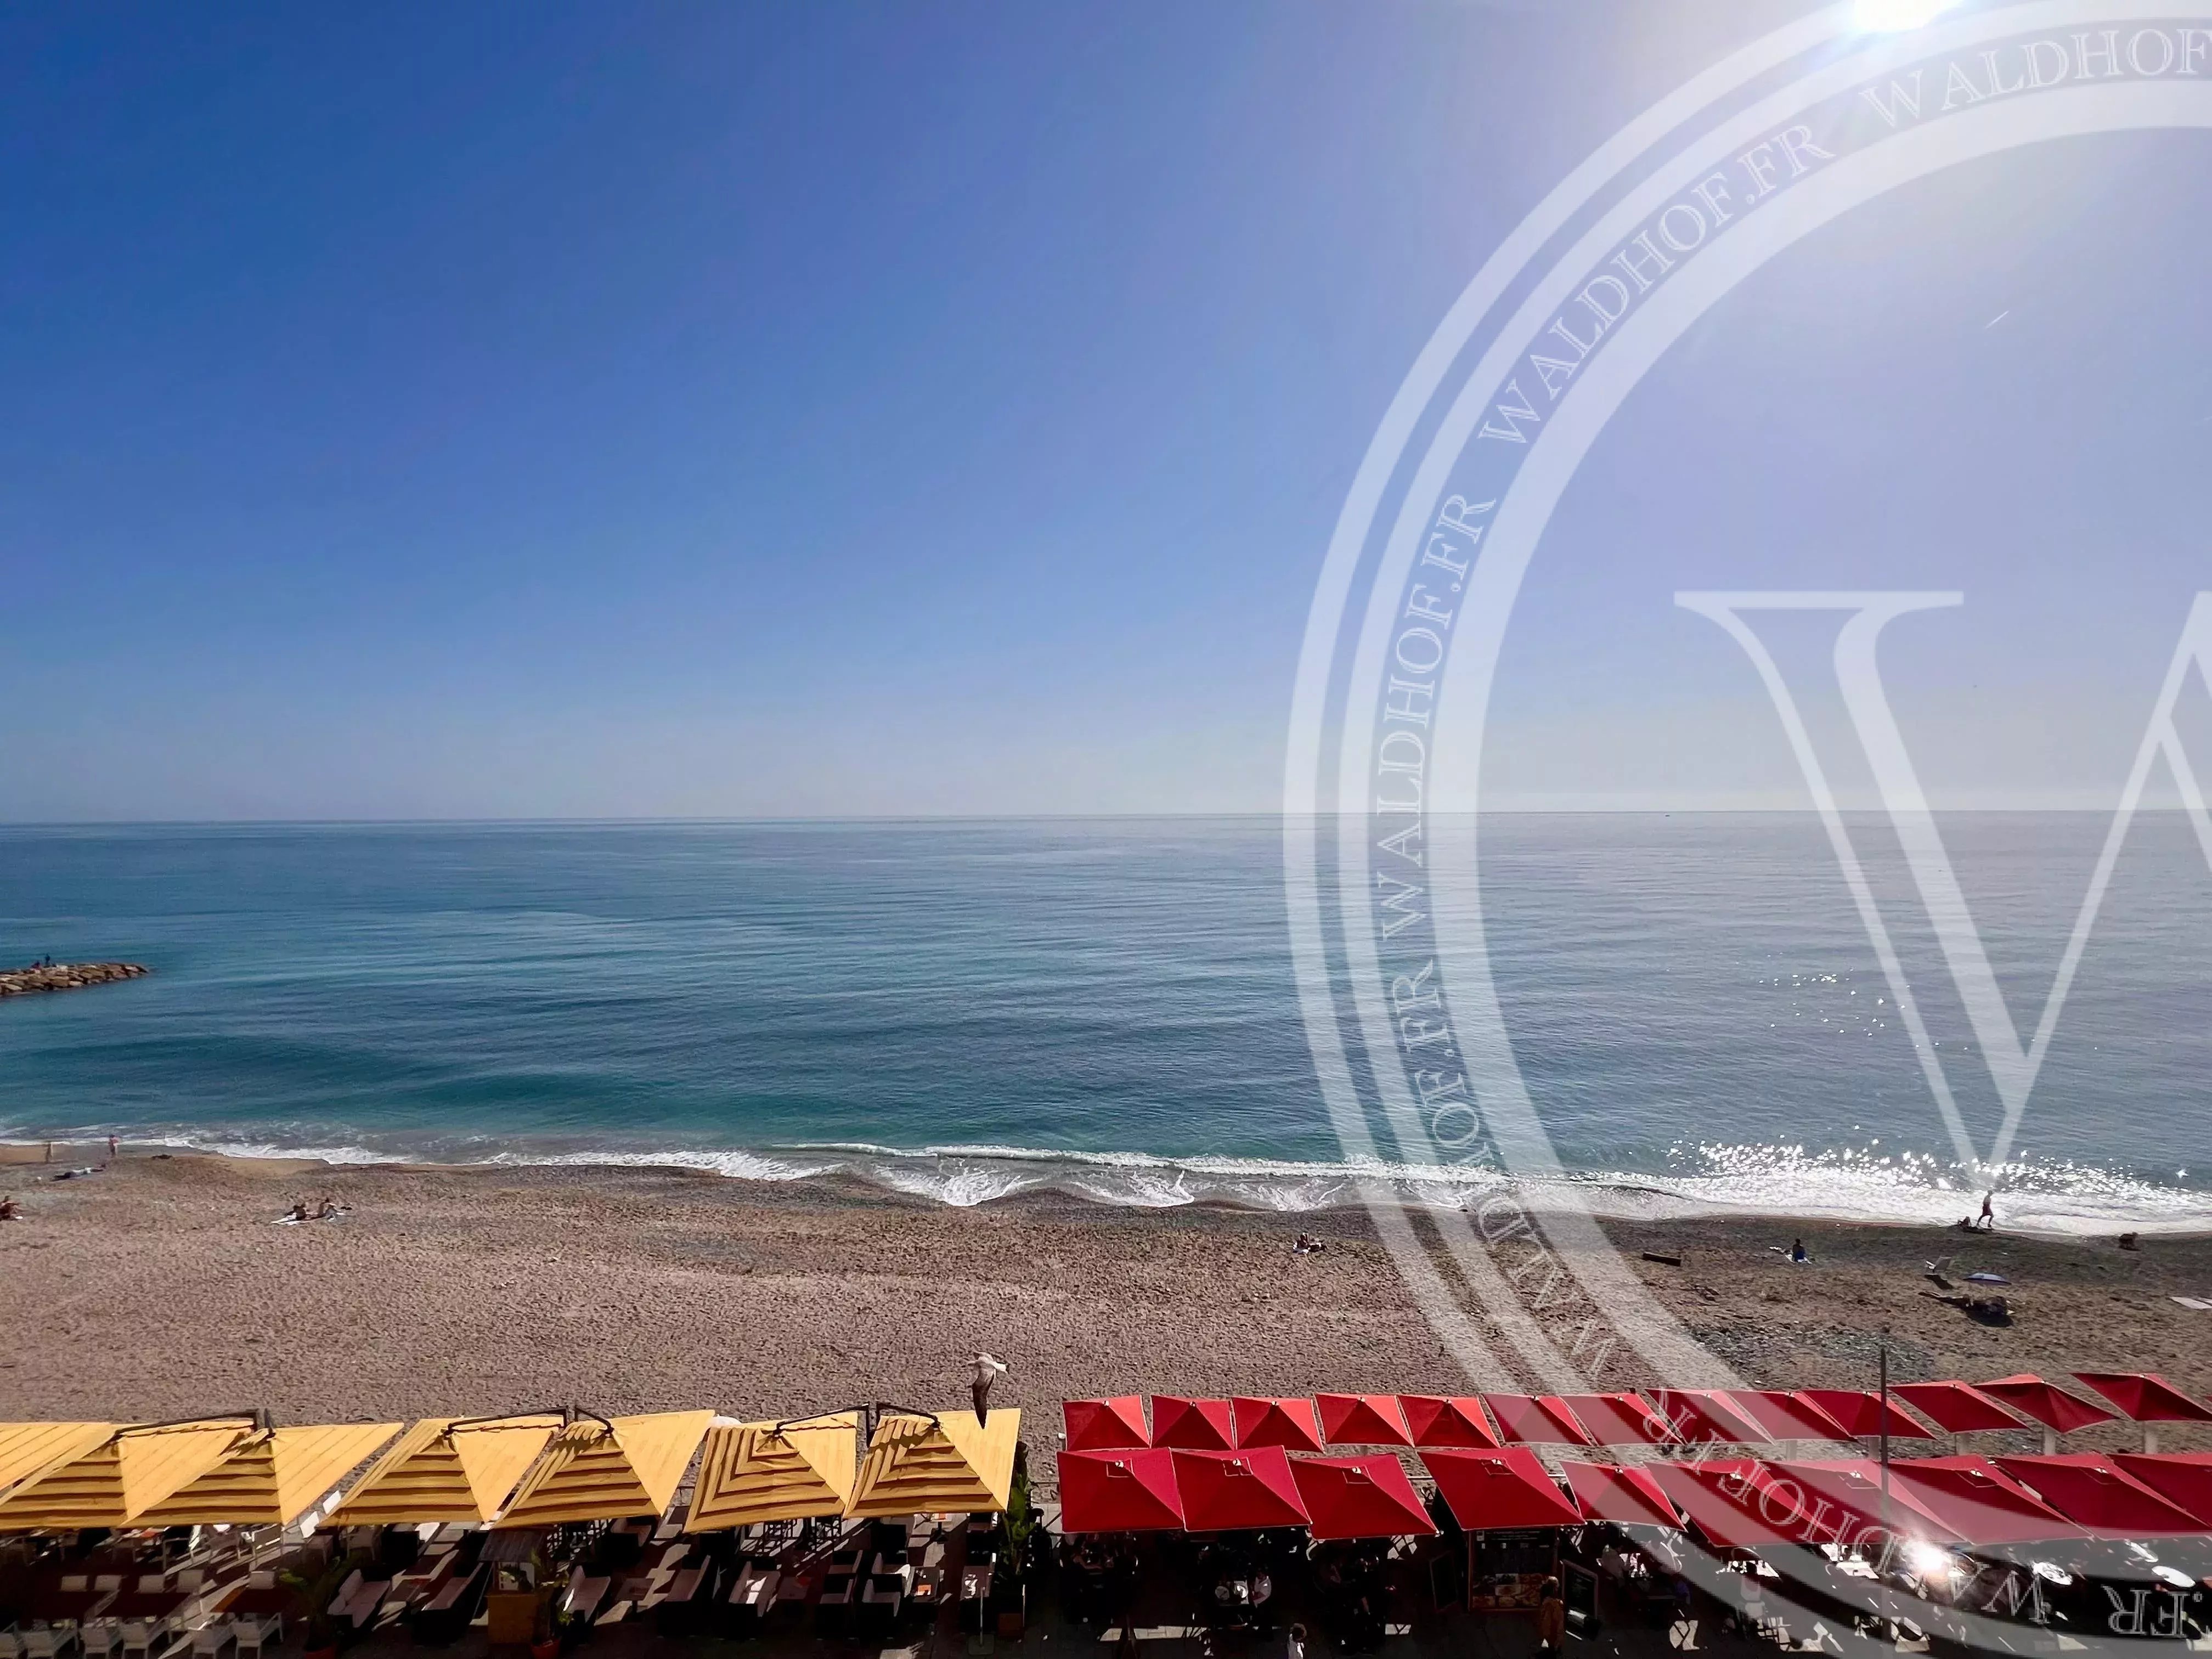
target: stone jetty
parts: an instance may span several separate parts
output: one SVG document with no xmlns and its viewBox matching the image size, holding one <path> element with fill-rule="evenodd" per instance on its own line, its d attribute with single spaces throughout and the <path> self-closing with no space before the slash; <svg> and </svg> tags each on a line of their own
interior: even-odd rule
<svg viewBox="0 0 2212 1659">
<path fill-rule="evenodd" d="M 0 998 L 39 992 L 73 988 L 144 976 L 150 970 L 143 965 L 121 962 L 61 963 L 0 971 Z"/>
</svg>

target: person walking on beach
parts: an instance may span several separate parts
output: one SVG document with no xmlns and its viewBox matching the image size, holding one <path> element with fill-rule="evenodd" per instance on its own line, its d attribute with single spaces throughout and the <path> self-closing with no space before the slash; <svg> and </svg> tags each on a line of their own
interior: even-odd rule
<svg viewBox="0 0 2212 1659">
<path fill-rule="evenodd" d="M 997 1376 L 1010 1369 L 1006 1364 L 984 1352 L 979 1352 L 974 1355 L 971 1394 L 975 1413 L 979 1427 L 988 1420 L 988 1400 L 992 1385 Z"/>
<path fill-rule="evenodd" d="M 1994 1194 L 1992 1191 L 1984 1194 L 1977 1222 L 1977 1229 L 1984 1231 L 1994 1231 L 1994 1220 L 1992 1203 Z"/>
</svg>

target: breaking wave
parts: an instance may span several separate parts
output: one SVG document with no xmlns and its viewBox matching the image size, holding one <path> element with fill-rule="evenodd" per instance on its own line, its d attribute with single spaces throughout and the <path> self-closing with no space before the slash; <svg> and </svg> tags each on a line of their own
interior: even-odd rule
<svg viewBox="0 0 2212 1659">
<path fill-rule="evenodd" d="M 1944 1226 L 1978 1209 L 1981 1188 L 1959 1167 L 1923 1152 L 1711 1143 L 1676 1146 L 1660 1171 L 1583 1170 L 1539 1178 L 1475 1167 L 1072 1151 L 992 1145 L 951 1145 L 904 1148 L 856 1141 L 728 1149 L 484 1137 L 334 1137 L 303 1124 L 296 1135 L 267 1130 L 252 1139 L 201 1129 L 113 1128 L 137 1149 L 173 1148 L 240 1158 L 318 1160 L 337 1165 L 380 1164 L 678 1168 L 743 1181 L 782 1183 L 836 1177 L 914 1199 L 965 1208 L 1030 1195 L 1057 1196 L 1121 1208 L 1159 1209 L 1206 1204 L 1284 1213 L 1316 1212 L 1382 1202 L 1423 1209 L 1462 1209 L 1503 1193 L 1534 1210 L 1578 1209 L 1603 1218 L 1659 1219 L 1723 1213 Z M 2143 1176 L 2059 1159 L 2015 1162 L 1995 1172 L 1997 1214 L 2007 1231 L 2077 1236 L 2124 1231 L 2212 1231 L 2212 1191 Z M 112 1132 L 100 1124 L 54 1134 L 56 1142 L 93 1143 Z M 0 1140 L 36 1143 L 20 1130 L 0 1128 Z"/>
</svg>

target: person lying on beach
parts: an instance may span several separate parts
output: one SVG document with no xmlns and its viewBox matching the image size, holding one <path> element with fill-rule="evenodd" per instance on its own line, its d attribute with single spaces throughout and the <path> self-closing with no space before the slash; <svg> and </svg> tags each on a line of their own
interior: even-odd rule
<svg viewBox="0 0 2212 1659">
<path fill-rule="evenodd" d="M 349 1212 L 349 1207 L 339 1205 L 331 1198 L 325 1196 L 321 1201 L 314 1218 L 318 1220 L 338 1218 Z"/>
<path fill-rule="evenodd" d="M 306 1222 L 311 1218 L 306 1200 L 296 1200 L 285 1218 L 295 1222 Z"/>
<path fill-rule="evenodd" d="M 1293 1246 L 1293 1253 L 1299 1255 L 1322 1253 L 1325 1248 L 1323 1242 L 1307 1233 L 1300 1232 Z"/>
</svg>

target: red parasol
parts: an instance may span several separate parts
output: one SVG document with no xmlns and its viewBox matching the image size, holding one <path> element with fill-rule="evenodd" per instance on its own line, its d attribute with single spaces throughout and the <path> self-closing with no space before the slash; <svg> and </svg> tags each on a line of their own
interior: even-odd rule
<svg viewBox="0 0 2212 1659">
<path fill-rule="evenodd" d="M 2116 1467 L 2190 1515 L 2208 1529 L 2212 1529 L 2212 1453 L 2157 1454 L 2116 1453 L 2112 1458 Z"/>
<path fill-rule="evenodd" d="M 1759 1465 L 1753 1459 L 1730 1459 L 1692 1463 L 1656 1462 L 1646 1468 L 1668 1499 L 1716 1546 L 1741 1547 L 1796 1541 L 1803 1531 L 1803 1516 L 1787 1496 L 1761 1486 Z"/>
<path fill-rule="evenodd" d="M 1500 1444 L 1485 1417 L 1480 1400 L 1473 1396 L 1450 1397 L 1401 1395 L 1397 1397 L 1416 1446 L 1423 1448 L 1495 1449 Z"/>
<path fill-rule="evenodd" d="M 2041 1501 L 2096 1534 L 2112 1539 L 2202 1532 L 2202 1524 L 2192 1516 L 2130 1476 L 2111 1460 L 2091 1453 L 2038 1456 L 1999 1456 L 1992 1460 L 2007 1474 L 2030 1489 Z"/>
<path fill-rule="evenodd" d="M 1545 1404 L 1565 1409 L 1583 1429 L 1593 1443 L 1609 1446 L 1664 1444 L 1675 1437 L 1668 1425 L 1641 1396 L 1632 1393 L 1583 1394 L 1542 1397 Z"/>
<path fill-rule="evenodd" d="M 1581 1524 L 1581 1516 L 1560 1492 L 1534 1454 L 1518 1446 L 1488 1451 L 1437 1450 L 1423 1453 L 1423 1462 L 1462 1528 L 1470 1531 Z"/>
<path fill-rule="evenodd" d="M 1067 1450 L 1115 1449 L 1149 1446 L 1150 1439 L 1140 1397 L 1133 1395 L 1093 1400 L 1067 1401 L 1062 1404 Z"/>
<path fill-rule="evenodd" d="M 1759 1427 L 1769 1440 L 1782 1441 L 1795 1439 L 1849 1441 L 1854 1437 L 1843 1425 L 1802 1397 L 1781 1390 L 1729 1389 L 1724 1396 L 1740 1416 Z"/>
<path fill-rule="evenodd" d="M 1767 1437 L 1763 1430 L 1732 1408 L 1719 1391 L 1657 1389 L 1650 1396 L 1660 1414 L 1684 1440 L 1694 1443 L 1745 1444 L 1763 1443 Z"/>
<path fill-rule="evenodd" d="M 1238 1397 L 1231 1401 L 1236 1446 L 1240 1448 L 1275 1447 L 1300 1451 L 1320 1452 L 1323 1443 L 1313 1401 L 1308 1398 Z"/>
<path fill-rule="evenodd" d="M 1889 1465 L 1892 1490 L 1903 1492 L 1917 1504 L 1974 1545 L 1988 1545 L 2081 1537 L 2084 1530 L 2035 1497 L 1987 1460 L 1977 1457 L 1915 1458 Z"/>
<path fill-rule="evenodd" d="M 1511 1394 L 1486 1394 L 1482 1397 L 1505 1441 L 1518 1443 L 1551 1443 L 1584 1446 L 1595 1443 L 1571 1415 L 1552 1399 Z"/>
<path fill-rule="evenodd" d="M 1157 1395 L 1152 1398 L 1153 1445 L 1188 1449 L 1227 1450 L 1234 1445 L 1231 1406 L 1227 1399 L 1201 1399 Z"/>
<path fill-rule="evenodd" d="M 1397 1395 L 1322 1393 L 1316 1399 L 1325 1439 L 1331 1444 L 1413 1446 L 1415 1443 Z"/>
<path fill-rule="evenodd" d="M 1239 1530 L 1309 1524 L 1310 1517 L 1302 1501 L 1285 1453 L 1277 1447 L 1228 1452 L 1176 1449 L 1171 1454 L 1186 1528 L 1192 1532 Z"/>
<path fill-rule="evenodd" d="M 1933 1440 L 1938 1437 L 1892 1405 L 1886 1407 L 1879 1395 L 1864 1390 L 1832 1389 L 1795 1390 L 1795 1396 L 1822 1412 L 1853 1437 L 1869 1437 L 1880 1436 L 1886 1416 L 1891 1438 Z"/>
<path fill-rule="evenodd" d="M 2075 1373 L 2074 1377 L 2118 1407 L 2129 1418 L 2137 1422 L 2212 1421 L 2212 1409 L 2187 1395 L 2159 1374 Z"/>
<path fill-rule="evenodd" d="M 1139 1449 L 1062 1451 L 1058 1455 L 1062 1528 L 1068 1533 L 1112 1532 L 1178 1528 L 1184 1523 L 1172 1452 L 1163 1449 Z"/>
<path fill-rule="evenodd" d="M 2023 1426 L 2021 1419 L 1992 1399 L 1967 1384 L 1957 1381 L 1893 1384 L 1891 1392 L 1946 1432 L 1960 1433 L 1982 1431 L 2017 1429 Z"/>
<path fill-rule="evenodd" d="M 2021 1374 L 1975 1386 L 1978 1391 L 2061 1434 L 2098 1423 L 2114 1420 L 2115 1413 L 2077 1397 L 2032 1374 Z"/>
<path fill-rule="evenodd" d="M 1437 1531 L 1397 1458 L 1386 1453 L 1358 1457 L 1304 1458 L 1290 1464 L 1297 1491 L 1310 1517 L 1311 1535 L 1317 1540 L 1432 1535 Z"/>
<path fill-rule="evenodd" d="M 1679 1515 L 1647 1469 L 1642 1468 L 1565 1461 L 1560 1465 L 1583 1519 L 1624 1524 L 1676 1528 L 1683 1524 Z"/>
<path fill-rule="evenodd" d="M 1893 1482 L 1885 1502 L 1879 1462 L 1869 1457 L 1774 1462 L 1764 1466 L 1760 1483 L 1796 1505 L 1800 1512 L 1796 1540 L 1806 1544 L 1850 1543 L 1886 1528 L 1892 1536 L 1923 1538 L 1950 1545 L 1969 1541 L 1917 1504 L 1909 1493 Z"/>
</svg>

